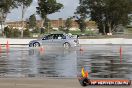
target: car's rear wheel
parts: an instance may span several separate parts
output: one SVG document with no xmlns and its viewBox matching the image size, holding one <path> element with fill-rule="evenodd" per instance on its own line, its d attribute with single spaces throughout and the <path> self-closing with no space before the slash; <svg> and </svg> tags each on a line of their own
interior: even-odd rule
<svg viewBox="0 0 132 88">
<path fill-rule="evenodd" d="M 33 47 L 40 47 L 40 43 L 36 42 L 34 44 L 33 42 Z"/>
<path fill-rule="evenodd" d="M 63 47 L 67 49 L 68 49 L 72 46 L 70 44 L 66 42 L 66 43 L 63 44 Z"/>
</svg>

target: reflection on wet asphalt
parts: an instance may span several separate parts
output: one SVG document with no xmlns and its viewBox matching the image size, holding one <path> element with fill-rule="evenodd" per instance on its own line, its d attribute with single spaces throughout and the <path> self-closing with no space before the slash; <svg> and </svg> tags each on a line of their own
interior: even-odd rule
<svg viewBox="0 0 132 88">
<path fill-rule="evenodd" d="M 120 47 L 119 45 L 84 45 L 80 47 L 84 50 L 80 51 L 79 52 L 79 48 L 73 49 L 66 49 L 68 50 L 61 48 L 25 48 L 10 48 L 9 52 L 7 52 L 3 49 L 0 53 L 0 77 L 58 77 L 75 78 L 80 71 L 82 66 L 84 66 L 86 70 L 88 70 L 90 78 L 127 78 L 132 79 L 131 74 L 132 76 L 132 58 L 131 60 L 132 54 L 132 46 L 128 45 L 122 46 L 123 55 L 121 60 L 119 51 Z"/>
<path fill-rule="evenodd" d="M 118 45 L 108 45 L 110 46 L 104 45 L 99 45 L 101 46 L 97 45 L 97 46 L 92 45 L 90 46 L 83 46 L 85 50 L 81 53 L 77 55 L 78 57 L 78 67 L 79 65 L 78 69 L 80 70 L 83 65 L 87 71 L 88 70 L 90 74 L 90 78 L 119 78 L 132 79 L 131 74 L 132 76 L 132 58 L 131 60 L 132 54 L 131 55 L 132 51 L 132 46 L 122 46 L 122 58 L 120 58 L 120 46 Z"/>
<path fill-rule="evenodd" d="M 74 50 L 66 50 L 62 48 L 53 48 L 49 49 L 42 48 L 44 49 L 36 48 L 11 48 L 9 52 L 7 54 L 6 50 L 4 50 L 1 52 L 0 61 L 0 76 L 3 77 L 76 77 L 77 69 L 77 58 L 76 51 Z"/>
</svg>

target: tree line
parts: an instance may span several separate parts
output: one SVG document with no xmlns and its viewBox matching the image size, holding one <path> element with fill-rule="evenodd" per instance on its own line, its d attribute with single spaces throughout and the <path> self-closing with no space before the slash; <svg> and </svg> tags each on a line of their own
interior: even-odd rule
<svg viewBox="0 0 132 88">
<path fill-rule="evenodd" d="M 121 24 L 124 26 L 128 25 L 132 20 L 132 0 L 79 0 L 79 4 L 81 4 L 77 7 L 77 11 L 75 12 L 76 16 L 77 20 L 78 18 L 77 22 L 79 22 L 83 23 L 83 27 L 82 28 L 80 24 L 80 28 L 83 32 L 85 28 L 85 21 L 88 17 L 91 20 L 96 22 L 98 26 L 99 32 L 105 35 L 108 33 L 112 33 L 112 32 L 116 31 L 116 27 Z"/>
<path fill-rule="evenodd" d="M 132 17 L 132 0 L 79 0 L 79 5 L 76 10 L 74 14 L 74 16 L 69 17 L 66 22 L 66 32 L 68 32 L 68 30 L 71 26 L 71 20 L 74 19 L 78 24 L 81 31 L 81 32 L 85 32 L 86 30 L 86 20 L 90 20 L 95 21 L 98 26 L 99 32 L 105 35 L 108 33 L 111 33 L 116 31 L 116 27 L 121 24 L 124 26 L 128 25 L 131 21 Z M 4 23 L 5 20 L 7 15 L 12 9 L 16 8 L 21 7 L 22 14 L 21 15 L 21 19 L 23 23 L 22 28 L 24 27 L 24 15 L 26 11 L 27 7 L 29 7 L 33 1 L 34 0 L 1 0 L 0 3 L 0 20 L 1 26 L 3 22 Z M 42 27 L 43 25 L 48 28 L 49 27 L 45 25 L 51 25 L 47 23 L 49 20 L 47 16 L 50 14 L 57 12 L 58 12 L 63 8 L 63 4 L 61 3 L 59 3 L 55 0 L 38 0 L 38 7 L 36 7 L 36 13 L 39 14 L 43 21 L 42 23 Z M 23 30 L 21 30 L 21 37 L 23 37 Z M 31 25 L 34 23 L 30 24 Z M 29 20 L 31 20 L 30 18 Z M 33 16 L 32 17 L 33 19 Z"/>
</svg>

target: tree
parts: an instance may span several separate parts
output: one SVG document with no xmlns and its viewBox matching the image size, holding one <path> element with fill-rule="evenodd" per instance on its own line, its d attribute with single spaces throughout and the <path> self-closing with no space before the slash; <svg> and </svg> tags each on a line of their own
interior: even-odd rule
<svg viewBox="0 0 132 88">
<path fill-rule="evenodd" d="M 45 30 L 48 34 L 50 30 L 51 31 L 52 28 L 50 19 L 46 18 L 45 17 L 45 21 L 43 25 L 45 26 Z"/>
<path fill-rule="evenodd" d="M 7 15 L 10 11 L 12 9 L 17 7 L 16 0 L 1 0 L 0 3 L 0 22 L 1 28 L 3 28 L 3 25 L 6 19 Z M 4 29 L 3 29 L 1 29 L 3 33 Z"/>
<path fill-rule="evenodd" d="M 32 1 L 33 0 L 1 0 L 0 3 L 0 21 L 1 25 L 4 23 L 7 15 L 10 11 L 11 10 L 18 7 L 19 6 L 23 7 L 22 8 L 22 28 L 24 25 L 23 19 L 24 17 L 25 11 L 28 6 L 30 6 L 30 5 Z M 23 35 L 23 29 L 21 35 L 22 37 Z"/>
<path fill-rule="evenodd" d="M 89 15 L 90 15 L 91 19 L 92 20 L 96 22 L 98 26 L 99 30 L 99 32 L 103 34 L 110 33 L 116 30 L 115 28 L 120 24 L 124 25 L 124 27 L 127 23 L 128 24 L 129 19 L 128 14 L 131 14 L 132 12 L 132 0 L 79 0 L 81 1 L 80 6 L 84 6 L 82 7 L 85 8 L 84 10 L 82 9 L 84 12 L 84 14 Z"/>
<path fill-rule="evenodd" d="M 0 3 L 0 22 L 1 20 L 5 20 L 5 19 L 7 15 L 10 11 L 12 9 L 16 7 L 17 7 L 16 0 L 1 0 Z"/>
<path fill-rule="evenodd" d="M 30 37 L 30 34 L 29 29 L 27 29 L 23 31 L 24 38 L 25 37 Z"/>
<path fill-rule="evenodd" d="M 43 19 L 42 26 L 43 28 L 43 25 L 46 19 L 47 19 L 47 15 L 54 13 L 59 11 L 63 6 L 61 3 L 57 3 L 57 1 L 55 0 L 39 0 L 38 3 L 38 7 L 36 7 L 37 11 L 37 12 L 41 17 Z"/>
<path fill-rule="evenodd" d="M 12 38 L 20 37 L 20 31 L 18 29 L 14 29 L 7 27 L 4 28 L 4 33 L 7 38 L 9 38 L 14 37 Z"/>
<path fill-rule="evenodd" d="M 5 27 L 4 30 L 4 34 L 5 34 L 7 38 L 11 37 L 11 29 L 9 27 Z"/>
<path fill-rule="evenodd" d="M 35 29 L 36 27 L 36 19 L 35 14 L 34 14 L 30 16 L 29 19 L 29 28 Z"/>
<path fill-rule="evenodd" d="M 41 32 L 40 28 L 36 27 L 32 32 L 33 33 L 41 33 Z"/>
<path fill-rule="evenodd" d="M 61 31 L 65 32 L 65 30 L 64 26 L 60 26 L 59 25 L 58 30 Z"/>
<path fill-rule="evenodd" d="M 79 2 L 80 6 L 78 6 L 76 10 L 74 18 L 75 16 L 76 20 L 77 24 L 78 22 L 79 28 L 81 31 L 81 32 L 85 32 L 86 28 L 86 19 L 88 18 L 89 10 L 86 8 L 85 7 L 83 3 L 83 0 L 80 0 Z"/>
<path fill-rule="evenodd" d="M 67 34 L 68 33 L 70 28 L 72 27 L 72 18 L 70 17 L 71 18 L 67 18 L 65 24 Z"/>
<path fill-rule="evenodd" d="M 17 29 L 12 29 L 12 34 L 13 36 L 11 37 L 16 37 L 14 38 L 19 37 L 20 37 L 20 33 L 21 34 L 19 30 Z"/>
<path fill-rule="evenodd" d="M 131 25 L 132 21 L 132 14 L 130 14 L 129 17 L 129 24 L 127 25 Z"/>
<path fill-rule="evenodd" d="M 82 17 L 78 18 L 80 17 L 76 17 L 77 19 L 78 20 L 74 20 L 78 23 L 79 27 L 79 30 L 80 28 L 81 32 L 85 32 L 86 28 L 86 20 L 85 22 L 86 19 Z"/>
<path fill-rule="evenodd" d="M 21 37 L 23 37 L 23 33 L 24 25 L 24 17 L 27 7 L 29 7 L 33 1 L 34 0 L 16 0 L 18 5 L 21 6 L 22 11 L 22 15 L 21 18 L 22 24 Z"/>
</svg>

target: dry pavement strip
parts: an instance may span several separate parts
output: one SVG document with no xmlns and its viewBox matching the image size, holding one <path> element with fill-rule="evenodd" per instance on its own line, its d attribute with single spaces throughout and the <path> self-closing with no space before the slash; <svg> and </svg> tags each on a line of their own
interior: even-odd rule
<svg viewBox="0 0 132 88">
<path fill-rule="evenodd" d="M 84 88 L 84 87 L 83 87 L 79 84 L 78 79 L 56 79 L 58 78 L 54 79 L 42 78 L 44 79 L 40 78 L 0 78 L 0 88 Z M 85 87 L 86 88 L 132 88 L 132 84 L 131 86 L 89 86 Z"/>
</svg>

